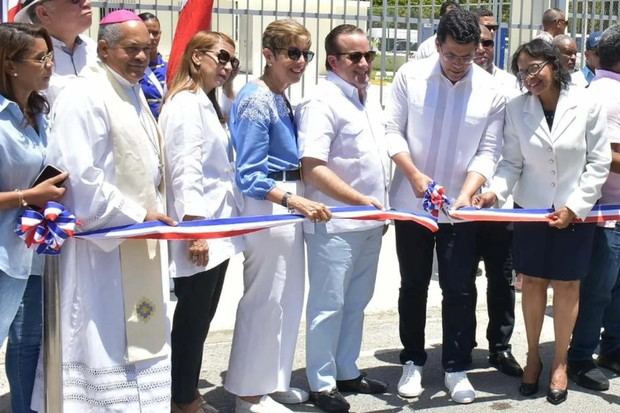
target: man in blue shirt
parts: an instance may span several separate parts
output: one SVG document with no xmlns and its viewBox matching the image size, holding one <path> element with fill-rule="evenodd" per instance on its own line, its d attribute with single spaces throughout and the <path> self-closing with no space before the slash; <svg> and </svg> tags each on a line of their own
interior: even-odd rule
<svg viewBox="0 0 620 413">
<path fill-rule="evenodd" d="M 167 65 L 162 56 L 158 51 L 158 47 L 161 36 L 161 30 L 158 18 L 152 13 L 145 12 L 138 15 L 148 28 L 151 42 L 151 47 L 149 59 L 149 64 L 145 72 L 144 77 L 140 80 L 140 84 L 148 103 L 150 109 L 154 117 L 158 119 L 163 101 L 166 91 L 166 79 Z"/>
</svg>

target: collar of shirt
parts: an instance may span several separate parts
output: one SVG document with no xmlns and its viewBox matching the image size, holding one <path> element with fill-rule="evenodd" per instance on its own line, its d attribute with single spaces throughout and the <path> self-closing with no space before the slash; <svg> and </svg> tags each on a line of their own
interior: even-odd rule
<svg viewBox="0 0 620 413">
<path fill-rule="evenodd" d="M 165 62 L 162 55 L 158 52 L 157 55 L 156 60 L 153 62 L 149 62 L 149 67 L 152 69 L 154 69 L 162 67 L 165 65 Z"/>
<path fill-rule="evenodd" d="M 427 79 L 430 79 L 435 77 L 442 78 L 451 83 L 455 86 L 455 85 L 467 82 L 471 82 L 474 70 L 475 63 L 470 64 L 470 66 L 465 76 L 456 82 L 452 82 L 443 72 L 443 69 L 440 62 L 439 57 L 439 53 L 436 58 L 436 63 L 428 74 Z M 481 71 L 485 69 L 480 68 Z"/>
<path fill-rule="evenodd" d="M 605 78 L 609 78 L 615 80 L 620 81 L 620 73 L 618 73 L 602 69 L 597 69 L 595 73 L 595 79 Z"/>
<path fill-rule="evenodd" d="M 361 102 L 359 95 L 359 90 L 354 86 L 347 82 L 334 72 L 330 70 L 327 73 L 327 80 L 332 82 L 341 89 L 345 96 L 351 101 L 358 106 L 365 106 L 365 102 Z M 366 91 L 366 93 L 368 89 L 368 85 Z"/>
<path fill-rule="evenodd" d="M 17 103 L 7 98 L 0 94 L 0 113 L 7 111 L 13 117 L 18 121 L 21 122 L 24 117 L 24 115 L 22 111 Z M 37 122 L 40 122 L 40 115 L 36 116 Z"/>
<path fill-rule="evenodd" d="M 139 87 L 139 83 L 132 83 L 123 77 L 110 66 L 104 63 L 103 63 L 110 71 L 115 79 L 120 83 L 122 87 L 126 88 L 128 91 L 134 89 L 135 87 Z"/>
<path fill-rule="evenodd" d="M 81 37 L 79 34 L 75 41 L 73 50 L 67 47 L 65 42 L 61 40 L 54 37 L 51 37 L 52 43 L 55 48 L 58 48 L 64 52 L 69 55 L 73 55 L 75 52 L 79 47 L 83 47 L 85 44 L 85 42 Z"/>
</svg>

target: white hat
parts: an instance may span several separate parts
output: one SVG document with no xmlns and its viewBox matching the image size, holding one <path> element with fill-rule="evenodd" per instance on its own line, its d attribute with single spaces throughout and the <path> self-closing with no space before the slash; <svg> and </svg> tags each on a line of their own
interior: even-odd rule
<svg viewBox="0 0 620 413">
<path fill-rule="evenodd" d="M 27 23 L 33 23 L 30 18 L 28 14 L 28 10 L 33 6 L 47 0 L 25 0 L 21 1 L 22 7 L 19 11 L 14 18 L 14 22 Z"/>
</svg>

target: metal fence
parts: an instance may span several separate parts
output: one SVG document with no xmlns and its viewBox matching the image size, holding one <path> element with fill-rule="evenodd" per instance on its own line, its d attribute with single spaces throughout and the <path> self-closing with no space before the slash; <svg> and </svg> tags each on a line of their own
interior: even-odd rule
<svg viewBox="0 0 620 413">
<path fill-rule="evenodd" d="M 381 98 L 394 73 L 402 64 L 415 55 L 416 48 L 422 41 L 433 34 L 439 19 L 440 6 L 443 0 L 408 0 L 372 1 L 350 0 L 214 0 L 212 29 L 228 33 L 236 41 L 241 62 L 242 78 L 246 81 L 260 75 L 264 63 L 260 45 L 261 33 L 268 24 L 275 19 L 289 17 L 297 19 L 310 30 L 316 55 L 300 83 L 290 89 L 291 99 L 296 100 L 306 93 L 308 86 L 314 85 L 325 72 L 323 44 L 324 37 L 335 26 L 342 23 L 354 24 L 366 30 L 373 45 L 379 52 L 373 75 L 373 82 L 381 87 Z M 578 50 L 583 53 L 587 34 L 595 30 L 601 30 L 619 22 L 620 0 L 476 0 L 459 2 L 464 8 L 471 9 L 486 7 L 494 13 L 500 25 L 496 41 L 496 65 L 506 67 L 512 52 L 521 44 L 533 38 L 541 27 L 541 17 L 544 10 L 550 7 L 557 7 L 564 10 L 569 21 L 569 33 L 577 40 Z M 151 11 L 159 16 L 163 32 L 161 49 L 164 54 L 169 51 L 180 8 L 180 0 L 166 0 L 94 1 L 93 6 L 99 9 L 99 16 L 95 13 L 95 20 L 111 8 L 130 8 L 138 12 Z M 578 63 L 584 63 L 581 52 Z M 91 36 L 95 35 L 96 27 L 92 28 Z"/>
</svg>

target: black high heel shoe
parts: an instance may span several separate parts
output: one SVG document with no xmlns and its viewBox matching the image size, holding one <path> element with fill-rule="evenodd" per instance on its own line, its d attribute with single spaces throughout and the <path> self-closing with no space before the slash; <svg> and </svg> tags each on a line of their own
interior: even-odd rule
<svg viewBox="0 0 620 413">
<path fill-rule="evenodd" d="M 523 396 L 528 397 L 533 395 L 537 393 L 539 389 L 539 379 L 543 369 L 542 361 L 539 361 L 539 370 L 537 378 L 534 383 L 527 383 L 522 381 L 519 387 L 519 393 Z"/>
<path fill-rule="evenodd" d="M 557 405 L 562 403 L 567 400 L 568 389 L 553 389 L 550 387 L 547 393 L 546 397 L 548 402 L 554 405 Z"/>
</svg>

